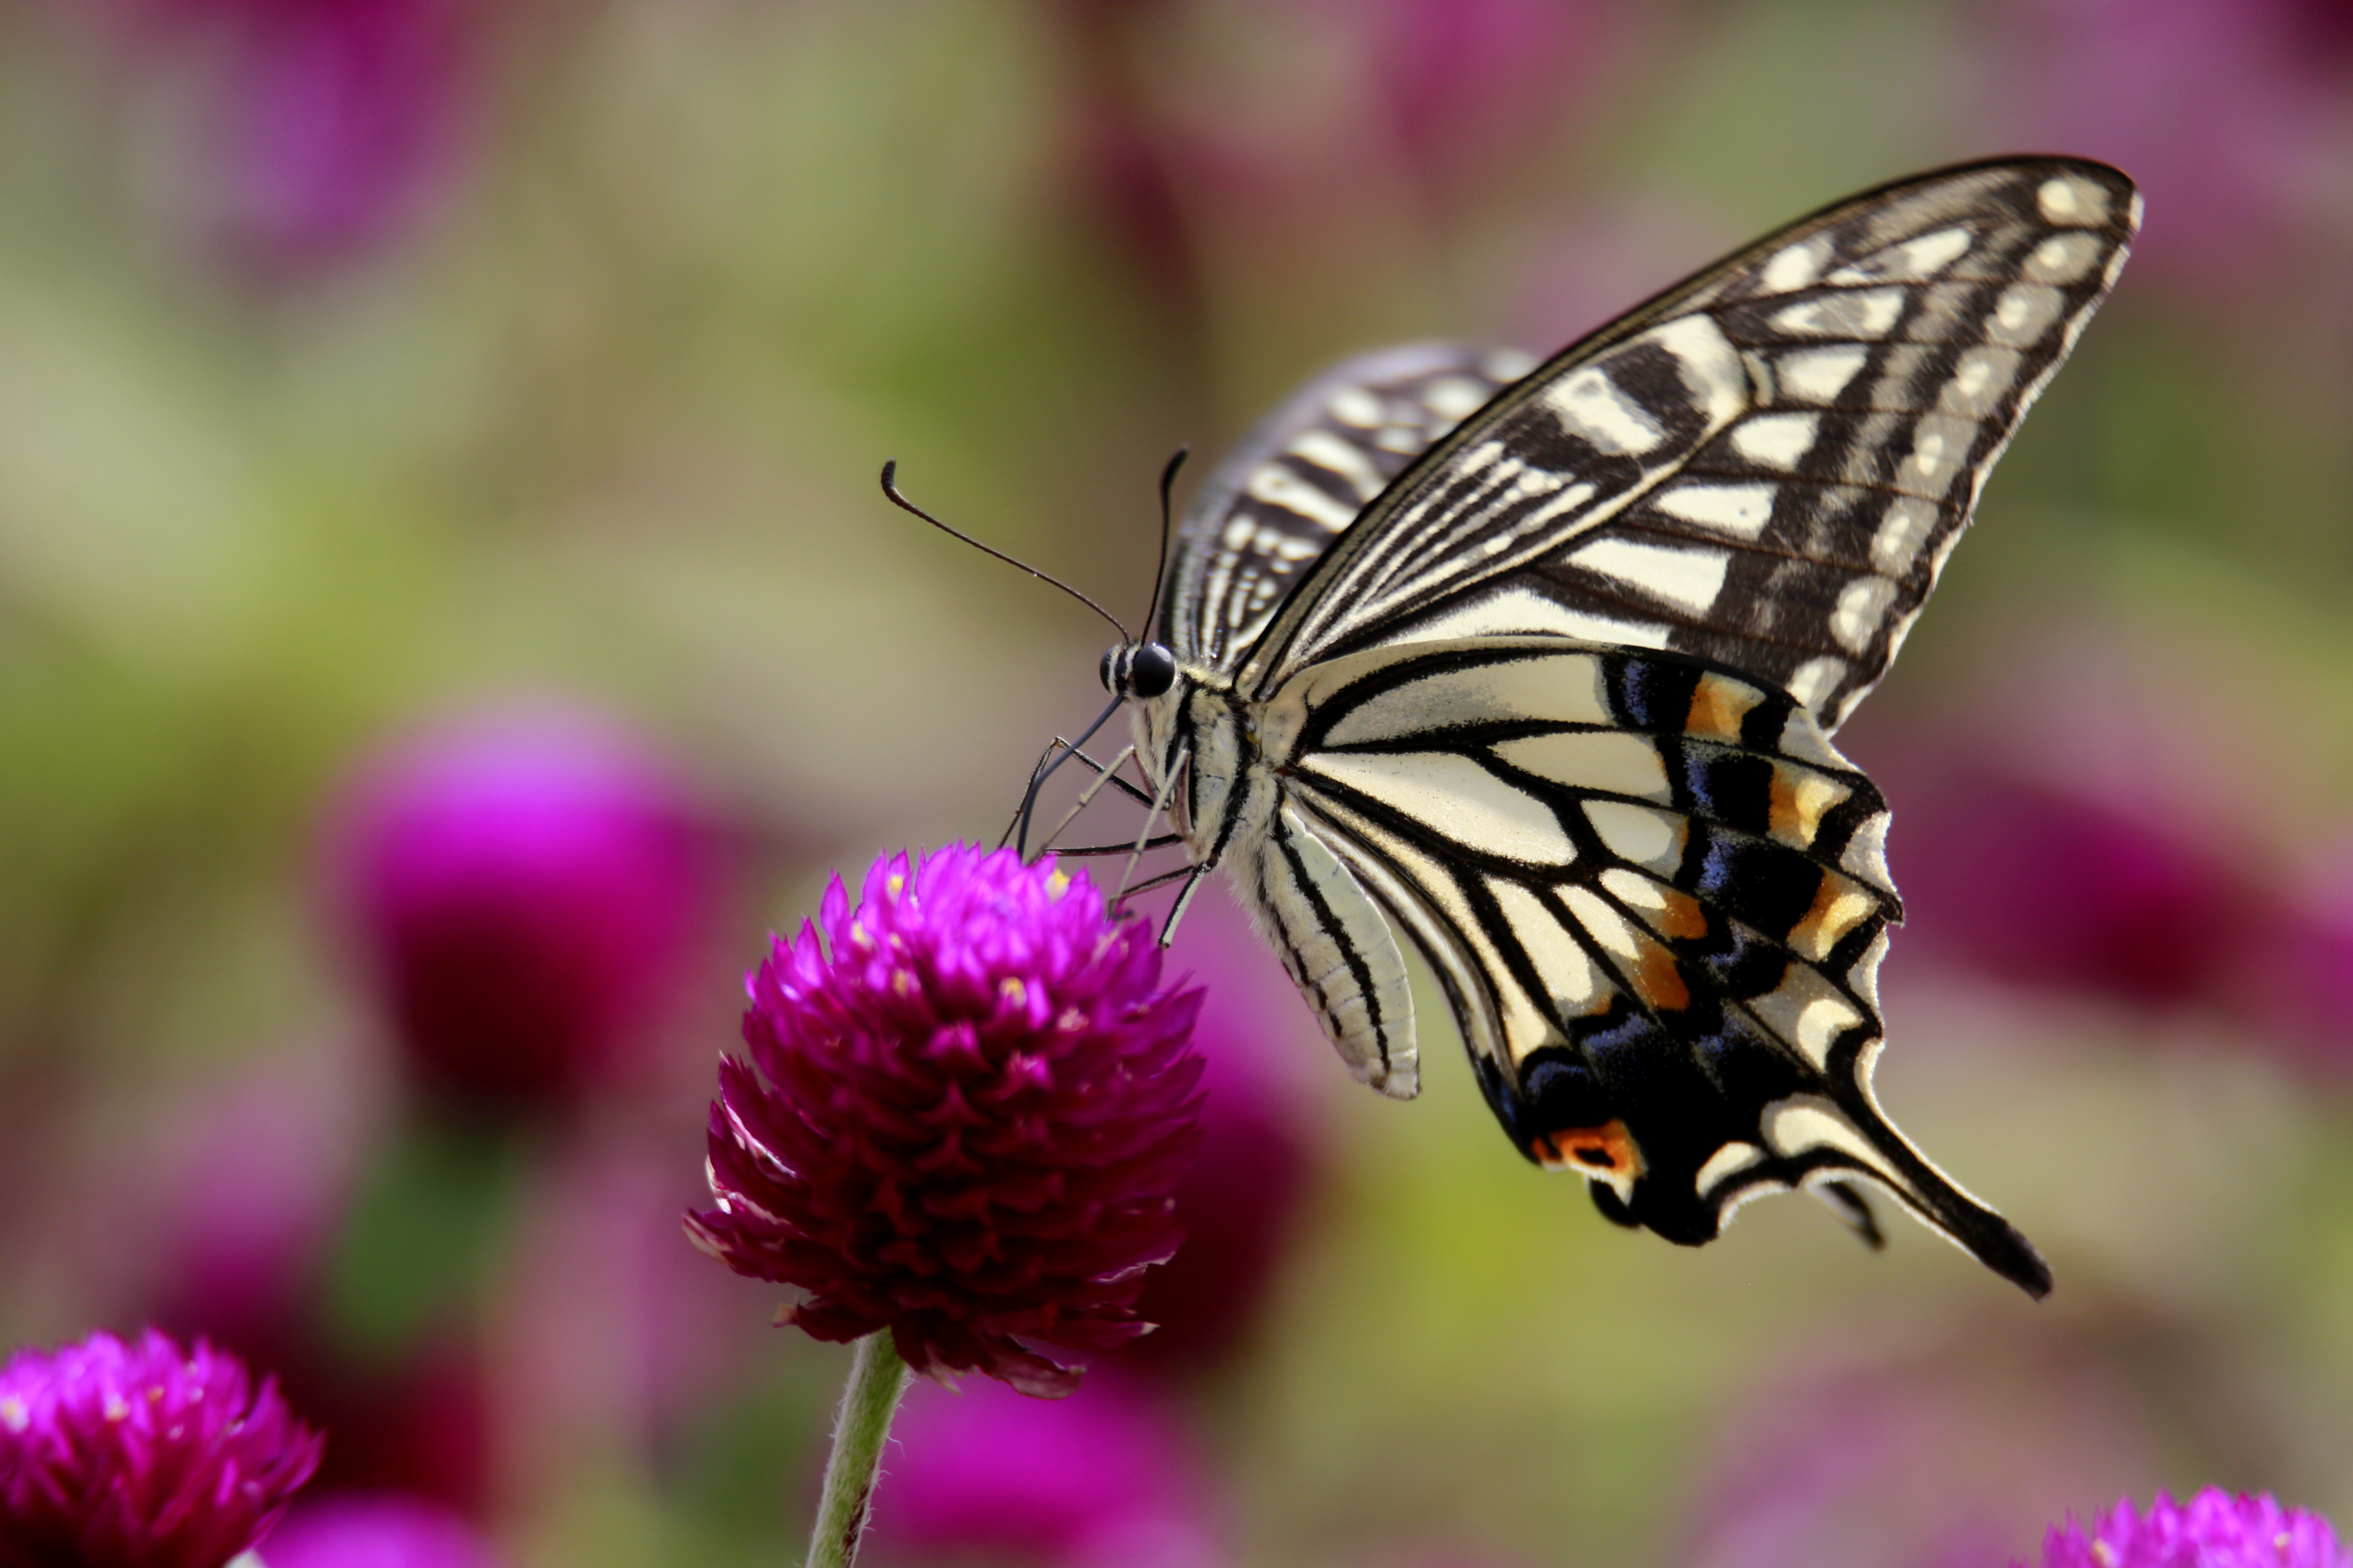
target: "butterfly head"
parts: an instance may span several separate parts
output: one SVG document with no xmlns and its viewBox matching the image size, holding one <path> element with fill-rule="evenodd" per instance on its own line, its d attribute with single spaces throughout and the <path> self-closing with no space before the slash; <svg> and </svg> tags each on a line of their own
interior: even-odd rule
<svg viewBox="0 0 2353 1568">
<path fill-rule="evenodd" d="M 1099 674 L 1106 690 L 1115 696 L 1151 699 L 1166 694 L 1174 685 L 1179 669 L 1174 654 L 1163 644 L 1146 641 L 1118 645 L 1105 651 Z"/>
</svg>

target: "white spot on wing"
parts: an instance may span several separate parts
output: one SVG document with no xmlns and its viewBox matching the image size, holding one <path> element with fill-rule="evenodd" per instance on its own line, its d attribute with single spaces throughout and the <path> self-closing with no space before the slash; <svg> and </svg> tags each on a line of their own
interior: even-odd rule
<svg viewBox="0 0 2353 1568">
<path fill-rule="evenodd" d="M 1830 625 L 1833 636 L 1841 645 L 1859 654 L 1864 650 L 1895 594 L 1897 585 L 1887 577 L 1873 574 L 1853 580 L 1841 593 Z"/>
<path fill-rule="evenodd" d="M 2000 298 L 1987 335 L 1992 343 L 2024 349 L 2038 341 L 2059 316 L 2064 300 L 2059 289 L 2047 284 L 2019 282 L 2005 289 Z"/>
<path fill-rule="evenodd" d="M 1787 470 L 1793 469 L 1813 445 L 1818 431 L 1819 416 L 1811 414 L 1782 413 L 1754 416 L 1735 426 L 1730 437 L 1733 446 L 1741 455 L 1757 463 Z"/>
<path fill-rule="evenodd" d="M 1494 637 L 1518 634 L 1558 636 L 1588 642 L 1661 648 L 1668 646 L 1672 629 L 1658 623 L 1622 620 L 1569 607 L 1525 586 L 1510 588 L 1457 607 L 1434 619 L 1415 623 L 1394 640 L 1408 643 L 1468 637 Z"/>
<path fill-rule="evenodd" d="M 1328 732 L 1325 744 L 1336 746 L 1392 742 L 1462 726 L 1523 721 L 1588 724 L 1613 723 L 1601 687 L 1599 660 L 1590 654 L 1566 648 L 1559 654 L 1440 670 L 1383 691 L 1350 707 Z M 1347 701 L 1345 681 L 1355 677 L 1348 669 L 1328 665 L 1309 671 L 1283 689 L 1285 700 L 1296 688 L 1300 703 L 1309 706 Z"/>
<path fill-rule="evenodd" d="M 1786 1157 L 1819 1147 L 1829 1147 L 1846 1154 L 1874 1172 L 1883 1169 L 1883 1163 L 1852 1125 L 1829 1101 L 1817 1096 L 1789 1097 L 1767 1106 L 1760 1123 L 1768 1143 Z"/>
<path fill-rule="evenodd" d="M 1617 801 L 1591 800 L 1584 804 L 1585 814 L 1606 847 L 1624 861 L 1671 872 L 1681 849 L 1681 824 L 1677 819 L 1653 808 Z"/>
<path fill-rule="evenodd" d="M 1788 292 L 1803 287 L 1814 280 L 1829 253 L 1830 242 L 1828 236 L 1819 236 L 1789 246 L 1774 256 L 1767 264 L 1759 278 L 1765 291 L 1774 293 Z"/>
<path fill-rule="evenodd" d="M 1544 393 L 1541 401 L 1556 416 L 1567 432 L 1612 454 L 1641 454 L 1655 448 L 1663 438 L 1663 430 L 1642 405 L 1620 389 L 1600 366 L 1589 366 L 1561 380 Z"/>
<path fill-rule="evenodd" d="M 1847 670 L 1846 661 L 1837 658 L 1823 656 L 1809 660 L 1793 672 L 1786 684 L 1786 689 L 1796 700 L 1809 709 L 1815 708 L 1843 677 Z"/>
<path fill-rule="evenodd" d="M 1758 539 L 1770 518 L 1778 488 L 1768 483 L 1725 485 L 1682 481 L 1653 495 L 1651 508 L 1671 517 L 1750 540 Z"/>
<path fill-rule="evenodd" d="M 1565 1010 L 1580 1010 L 1593 999 L 1599 984 L 1589 955 L 1561 923 L 1561 920 L 1535 893 L 1515 882 L 1490 879 L 1486 885 L 1499 905 L 1512 931 L 1535 964 L 1550 1000 Z"/>
<path fill-rule="evenodd" d="M 2054 284 L 2073 283 L 2084 275 L 2099 256 L 2101 245 L 2095 237 L 2081 232 L 2051 237 L 2039 244 L 2028 258 L 2025 266 L 2026 276 L 2036 280 Z"/>
<path fill-rule="evenodd" d="M 1459 421 L 1484 404 L 1490 395 L 1488 389 L 1479 384 L 1459 376 L 1443 378 L 1429 385 L 1423 394 L 1423 401 L 1431 411 L 1449 422 Z"/>
<path fill-rule="evenodd" d="M 2060 175 L 2044 182 L 2037 190 L 2037 205 L 2044 219 L 2054 224 L 2073 226 L 2093 226 L 2106 221 L 2108 203 L 2105 191 L 2090 181 L 2072 175 Z"/>
<path fill-rule="evenodd" d="M 1700 1167 L 1694 1181 L 1695 1194 L 1703 1199 L 1728 1178 L 1763 1161 L 1767 1156 L 1765 1151 L 1757 1145 L 1742 1142 L 1725 1143 Z"/>
<path fill-rule="evenodd" d="M 1355 520 L 1358 509 L 1335 499 L 1277 463 L 1263 464 L 1251 473 L 1245 489 L 1251 497 L 1283 509 L 1336 533 L 1347 528 Z"/>
<path fill-rule="evenodd" d="M 1400 813 L 1470 851 L 1500 858 L 1559 867 L 1572 862 L 1576 848 L 1550 807 L 1532 795 L 1506 784 L 1469 757 L 1449 752 L 1363 753 L 1316 752 L 1301 760 L 1301 770 L 1350 788 Z"/>
<path fill-rule="evenodd" d="M 1385 488 L 1387 483 L 1357 446 L 1324 429 L 1310 429 L 1292 443 L 1287 452 L 1345 479 L 1362 500 L 1368 500 Z"/>
<path fill-rule="evenodd" d="M 1658 749 L 1648 738 L 1619 731 L 1582 731 L 1529 737 L 1498 743 L 1493 750 L 1506 763 L 1569 787 L 1648 798 L 1665 805 L 1672 795 Z"/>
<path fill-rule="evenodd" d="M 1856 344 L 1813 349 L 1786 353 L 1777 362 L 1779 384 L 1794 400 L 1823 405 L 1832 402 L 1865 363 L 1869 350 Z"/>
<path fill-rule="evenodd" d="M 1891 501 L 1873 536 L 1870 549 L 1873 563 L 1884 574 L 1897 577 L 1907 574 L 1937 521 L 1939 511 L 1933 502 L 1913 496 L 1899 496 Z"/>
<path fill-rule="evenodd" d="M 1631 923 L 1588 888 L 1572 885 L 1562 889 L 1563 900 L 1575 918 L 1605 949 L 1627 960 L 1638 959 L 1643 952 Z"/>
<path fill-rule="evenodd" d="M 1950 412 L 1979 417 L 1991 412 L 2011 386 L 2021 357 L 2017 350 L 1988 344 L 1966 351 L 1956 362 L 1954 377 L 1940 393 L 1939 406 Z"/>
<path fill-rule="evenodd" d="M 1347 386 L 1336 391 L 1327 402 L 1327 411 L 1335 421 L 1353 427 L 1368 429 L 1384 423 L 1384 411 L 1379 399 L 1363 386 Z"/>
<path fill-rule="evenodd" d="M 1901 314 L 1905 292 L 1900 288 L 1892 287 L 1829 295 L 1788 306 L 1770 317 L 1770 324 L 1779 331 L 1799 336 L 1878 338 L 1891 331 Z"/>
<path fill-rule="evenodd" d="M 1723 585 L 1730 560 L 1728 551 L 1670 546 L 1606 537 L 1571 552 L 1569 562 L 1633 586 L 1653 595 L 1703 613 L 1712 606 Z"/>
</svg>

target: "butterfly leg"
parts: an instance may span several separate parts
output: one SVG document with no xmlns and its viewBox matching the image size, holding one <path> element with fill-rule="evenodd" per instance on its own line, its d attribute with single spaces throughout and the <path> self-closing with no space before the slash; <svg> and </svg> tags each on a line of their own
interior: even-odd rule
<svg viewBox="0 0 2353 1568">
<path fill-rule="evenodd" d="M 1151 837 L 1154 826 L 1164 818 L 1176 783 L 1183 772 L 1187 751 L 1180 746 L 1166 763 L 1163 783 L 1150 805 L 1145 820 L 1122 873 L 1118 890 L 1113 900 L 1113 908 L 1120 906 L 1127 896 L 1130 881 Z"/>
<path fill-rule="evenodd" d="M 1090 765 L 1097 767 L 1097 777 L 1081 795 L 1060 820 L 1040 843 L 1040 853 L 1050 850 L 1054 841 L 1086 809 L 1106 784 L 1124 784 L 1117 776 L 1117 771 L 1134 755 L 1134 747 L 1131 744 L 1116 756 L 1108 767 L 1103 767 L 1087 759 Z"/>
<path fill-rule="evenodd" d="M 1043 749 L 1029 777 L 1034 784 L 1058 752 L 1069 752 L 1099 775 L 1110 772 L 1104 765 L 1066 739 L 1058 735 Z M 1123 778 L 1115 778 L 1111 781 L 1113 787 L 1139 804 L 1148 805 L 1151 797 L 1145 790 Z M 1023 805 L 1018 803 L 999 839 L 997 847 L 1003 847 L 1010 841 L 1020 822 Z M 1057 852 L 1065 855 L 1082 852 L 1067 850 Z M 1025 803 L 1029 785 L 1025 785 Z"/>
<path fill-rule="evenodd" d="M 1214 862 L 1202 862 L 1176 870 L 1141 885 L 1134 890 L 1139 892 L 1182 876 L 1187 879 L 1164 923 L 1158 938 L 1158 945 L 1165 950 L 1171 945 L 1176 927 L 1202 880 L 1214 868 Z"/>
</svg>

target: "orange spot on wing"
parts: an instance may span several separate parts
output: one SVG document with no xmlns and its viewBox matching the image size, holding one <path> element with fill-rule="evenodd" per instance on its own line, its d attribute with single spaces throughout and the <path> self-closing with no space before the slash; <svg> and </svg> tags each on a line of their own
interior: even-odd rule
<svg viewBox="0 0 2353 1568">
<path fill-rule="evenodd" d="M 1530 1148 L 1541 1163 L 1550 1169 L 1571 1169 L 1603 1179 L 1625 1179 L 1641 1176 L 1646 1168 L 1639 1147 L 1621 1120 L 1614 1119 L 1602 1126 L 1563 1130 L 1535 1136 Z"/>
<path fill-rule="evenodd" d="M 1697 736 L 1736 741 L 1746 715 L 1761 700 L 1761 692 L 1715 674 L 1702 675 L 1694 692 L 1686 725 L 1687 731 Z"/>
<path fill-rule="evenodd" d="M 1656 913 L 1655 923 L 1661 934 L 1672 939 L 1694 939 L 1706 935 L 1708 929 L 1708 918 L 1704 909 L 1696 900 L 1677 889 L 1662 888 L 1663 908 Z"/>
<path fill-rule="evenodd" d="M 1671 951 L 1653 942 L 1642 942 L 1641 953 L 1629 978 L 1639 997 L 1654 1010 L 1679 1011 L 1690 1006 L 1691 994 L 1680 965 Z"/>
<path fill-rule="evenodd" d="M 1810 847 L 1818 833 L 1824 815 L 1844 800 L 1850 793 L 1846 787 L 1811 771 L 1785 764 L 1776 764 L 1770 786 L 1768 828 L 1774 837 L 1800 848 Z"/>
<path fill-rule="evenodd" d="M 1836 875 L 1825 873 L 1810 907 L 1791 929 L 1788 944 L 1802 955 L 1819 962 L 1877 907 L 1877 899 Z"/>
</svg>

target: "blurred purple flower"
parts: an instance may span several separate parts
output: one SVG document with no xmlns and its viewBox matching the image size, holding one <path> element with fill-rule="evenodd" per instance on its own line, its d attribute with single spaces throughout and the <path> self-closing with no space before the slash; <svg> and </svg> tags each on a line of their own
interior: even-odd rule
<svg viewBox="0 0 2353 1568">
<path fill-rule="evenodd" d="M 199 1340 L 188 1352 L 152 1328 L 129 1343 L 102 1331 L 55 1352 L 20 1351 L 0 1369 L 0 1568 L 220 1568 L 259 1539 L 319 1464 L 322 1439 L 294 1418 L 270 1379 L 255 1387 L 242 1363 Z"/>
<path fill-rule="evenodd" d="M 1349 0 L 1344 11 L 1369 33 L 1377 97 L 1406 163 L 1430 194 L 1441 195 L 1478 175 L 1515 167 L 1556 128 L 1578 100 L 1587 74 L 1599 65 L 1602 17 L 1594 0 L 1378 0 L 1370 5 Z"/>
<path fill-rule="evenodd" d="M 2137 1511 L 2129 1500 L 2120 1501 L 2107 1517 L 2088 1528 L 2073 1520 L 2047 1533 L 2041 1568 L 2353 1568 L 2353 1558 L 2325 1520 L 2298 1510 L 2283 1510 L 2270 1495 L 2233 1497 L 2211 1487 L 2182 1506 L 2160 1491 L 2145 1515 Z"/>
<path fill-rule="evenodd" d="M 914 1390 L 899 1416 L 883 1488 L 888 1496 L 866 1548 L 877 1563 L 930 1560 L 968 1554 L 1011 1557 L 1048 1568 L 1208 1568 L 1223 1562 L 1204 1510 L 1208 1488 L 1190 1446 L 1163 1411 L 1135 1385 L 1099 1377 L 1079 1397 L 1047 1405 L 983 1383 L 955 1394 L 937 1388 Z"/>
<path fill-rule="evenodd" d="M 411 217 L 448 173 L 460 139 L 479 42 L 478 0 L 126 0 L 127 8 L 153 52 L 177 64 L 193 56 L 217 75 L 208 99 L 216 116 L 206 151 L 211 214 L 230 249 L 263 271 L 301 271 L 348 258 L 385 240 Z"/>
<path fill-rule="evenodd" d="M 2341 7 L 2313 0 L 2013 0 L 1996 44 L 2002 56 L 2000 119 L 2056 148 L 2116 162 L 2140 183 L 2150 210 L 2137 250 L 2142 266 L 2212 276 L 2262 263 L 2287 229 L 2319 220 L 2343 198 L 2341 146 L 2353 90 L 2353 36 Z"/>
<path fill-rule="evenodd" d="M 499 1561 L 465 1520 L 435 1503 L 395 1494 L 343 1495 L 311 1502 L 291 1511 L 268 1537 L 261 1552 L 268 1568 L 495 1568 Z"/>
<path fill-rule="evenodd" d="M 1259 1322 L 1317 1171 L 1318 1161 L 1297 1069 L 1314 1070 L 1326 1050 L 1294 988 L 1230 902 L 1204 899 L 1187 915 L 1172 955 L 1197 974 L 1214 975 L 1218 984 L 1206 991 L 1194 1038 L 1205 1062 L 1201 1153 L 1176 1191 L 1176 1214 L 1185 1227 L 1185 1246 L 1147 1278 L 1136 1311 L 1157 1328 L 1121 1352 L 1117 1364 L 1165 1377 L 1187 1378 L 1232 1354 Z"/>
<path fill-rule="evenodd" d="M 1983 1568 L 2059 1512 L 2072 1497 L 2112 1495 L 2151 1461 L 2142 1435 L 2147 1422 L 2125 1383 L 2101 1365 L 2099 1345 L 2058 1331 L 1992 1336 L 1975 1324 L 1929 1352 L 1900 1361 L 1796 1369 L 1740 1401 L 1716 1445 L 1717 1458 L 1694 1488 L 1684 1544 L 1669 1561 L 1682 1568 Z"/>
<path fill-rule="evenodd" d="M 2211 1001 L 2258 905 L 2246 873 L 2185 827 L 2084 790 L 2044 784 L 1991 768 L 1952 763 L 1921 791 L 1905 793 L 1892 851 L 1910 916 L 1906 932 L 2006 980 L 2087 990 L 2149 1006 Z"/>
<path fill-rule="evenodd" d="M 427 1088 L 458 1100 L 512 1108 L 561 1104 L 623 1070 L 674 996 L 686 959 L 711 925 L 719 872 L 712 839 L 679 782 L 638 742 L 595 722 L 545 715 L 458 726 L 413 740 L 365 769 L 339 811 L 335 854 L 339 902 L 379 998 L 416 1074 Z"/>
<path fill-rule="evenodd" d="M 1172 1198 L 1199 1141 L 1199 1059 L 1188 1047 L 1200 994 L 1158 989 L 1162 958 L 1147 922 L 1111 923 L 1092 881 L 1003 852 L 952 845 L 913 865 L 904 854 L 876 862 L 855 910 L 839 877 L 826 889 L 819 923 L 773 950 L 752 981 L 743 1032 L 752 1058 L 725 1058 L 709 1128 L 709 1179 L 718 1207 L 688 1215 L 689 1237 L 739 1273 L 804 1288 L 810 1298 L 785 1316 L 818 1339 L 847 1342 L 887 1327 L 909 1365 L 934 1375 L 976 1369 L 1039 1396 L 1069 1393 L 1079 1374 L 1031 1350 L 1030 1343 L 1108 1350 L 1147 1331 L 1134 1310 L 1147 1266 L 1167 1258 L 1182 1237 Z"/>
</svg>

